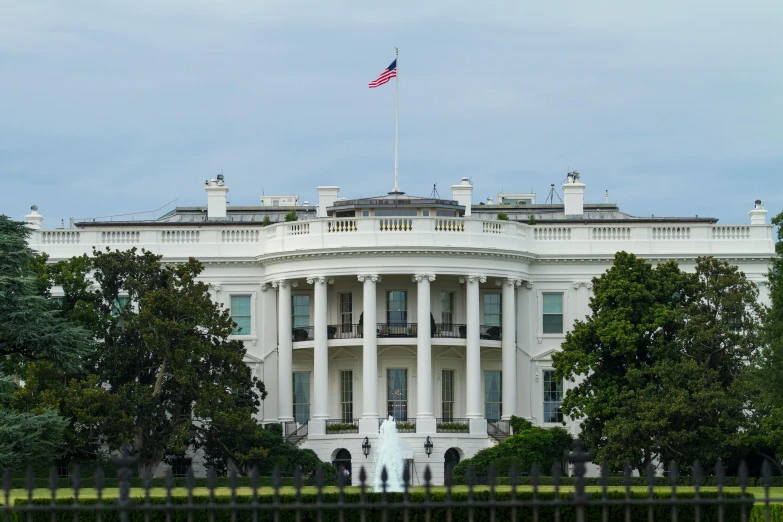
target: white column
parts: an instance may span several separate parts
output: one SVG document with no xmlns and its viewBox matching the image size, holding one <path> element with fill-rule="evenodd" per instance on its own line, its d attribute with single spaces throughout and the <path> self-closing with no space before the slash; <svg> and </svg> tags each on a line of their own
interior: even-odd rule
<svg viewBox="0 0 783 522">
<path fill-rule="evenodd" d="M 521 284 L 520 280 L 507 278 L 500 281 L 502 288 L 502 413 L 502 419 L 509 420 L 512 415 L 516 415 L 517 369 L 516 352 L 516 326 L 515 287 Z"/>
<path fill-rule="evenodd" d="M 433 400 L 432 385 L 433 381 L 431 347 L 431 319 L 430 282 L 435 280 L 435 274 L 417 274 L 413 276 L 413 281 L 418 283 L 417 292 L 417 320 L 418 324 L 417 339 L 417 433 L 435 433 L 436 425 L 433 412 Z"/>
<path fill-rule="evenodd" d="M 327 285 L 330 281 L 324 276 L 307 278 L 308 284 L 314 284 L 314 359 L 313 382 L 313 417 L 308 430 L 312 434 L 325 434 L 325 421 L 328 417 L 328 382 L 327 313 Z"/>
<path fill-rule="evenodd" d="M 486 434 L 486 423 L 477 422 L 483 420 L 481 405 L 481 377 L 480 344 L 479 289 L 479 284 L 485 282 L 486 278 L 482 276 L 468 276 L 460 280 L 466 283 L 466 312 L 467 318 L 466 361 L 466 417 L 471 419 L 471 433 L 480 432 L 482 423 Z"/>
<path fill-rule="evenodd" d="M 272 282 L 273 287 L 278 288 L 278 420 L 282 422 L 293 420 L 293 399 L 292 354 L 292 325 L 291 302 L 291 282 L 284 280 Z"/>
<path fill-rule="evenodd" d="M 376 435 L 378 431 L 378 408 L 377 343 L 377 326 L 376 309 L 377 305 L 376 290 L 376 283 L 382 279 L 377 275 L 359 275 L 357 279 L 363 283 L 363 320 L 362 324 L 363 346 L 363 409 L 359 427 L 360 433 Z"/>
</svg>

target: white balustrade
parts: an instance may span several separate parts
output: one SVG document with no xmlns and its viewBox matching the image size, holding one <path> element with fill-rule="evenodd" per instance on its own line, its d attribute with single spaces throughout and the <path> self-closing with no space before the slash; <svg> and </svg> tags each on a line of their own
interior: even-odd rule
<svg viewBox="0 0 783 522">
<path fill-rule="evenodd" d="M 225 243 L 252 243 L 260 241 L 260 231 L 255 229 L 234 229 L 232 230 L 225 230 L 221 231 L 221 241 Z"/>
<path fill-rule="evenodd" d="M 435 225 L 434 229 L 439 232 L 465 232 L 464 220 L 460 219 L 449 219 L 435 218 Z"/>
<path fill-rule="evenodd" d="M 727 226 L 714 226 L 712 229 L 712 239 L 723 240 L 728 240 L 749 239 L 751 235 L 750 231 L 751 227 L 747 226 L 729 225 Z"/>
<path fill-rule="evenodd" d="M 355 232 L 357 231 L 356 220 L 354 219 L 336 219 L 334 220 L 328 220 L 326 229 L 327 233 L 340 233 Z"/>
<path fill-rule="evenodd" d="M 570 240 L 572 232 L 571 227 L 544 227 L 537 225 L 532 227 L 534 232 L 533 237 L 534 240 L 543 241 Z"/>
<path fill-rule="evenodd" d="M 138 231 L 105 231 L 101 233 L 101 242 L 105 244 L 127 244 L 138 243 L 142 234 Z"/>
<path fill-rule="evenodd" d="M 163 230 L 161 233 L 161 243 L 199 243 L 200 232 L 197 230 Z"/>
<path fill-rule="evenodd" d="M 413 225 L 414 221 L 412 218 L 389 217 L 389 218 L 378 218 L 379 231 L 384 232 L 410 232 L 414 229 Z"/>
<path fill-rule="evenodd" d="M 610 241 L 615 240 L 631 240 L 631 227 L 596 227 L 592 229 L 592 239 L 597 240 L 606 240 Z"/>
<path fill-rule="evenodd" d="M 484 221 L 483 223 L 482 232 L 492 234 L 501 234 L 505 233 L 505 223 L 501 223 L 493 221 Z"/>
<path fill-rule="evenodd" d="M 653 227 L 651 236 L 653 240 L 687 240 L 691 238 L 691 231 L 690 227 Z"/>
<path fill-rule="evenodd" d="M 71 230 L 57 230 L 53 231 L 43 231 L 40 236 L 42 244 L 76 244 L 80 243 L 80 232 Z"/>
<path fill-rule="evenodd" d="M 297 223 L 296 222 L 286 225 L 287 233 L 288 236 L 309 235 L 310 231 L 310 223 Z"/>
</svg>

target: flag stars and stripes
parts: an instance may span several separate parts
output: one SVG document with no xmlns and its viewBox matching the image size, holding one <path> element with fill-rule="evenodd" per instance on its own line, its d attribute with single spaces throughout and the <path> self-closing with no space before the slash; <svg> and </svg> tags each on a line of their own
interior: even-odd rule
<svg viewBox="0 0 783 522">
<path fill-rule="evenodd" d="M 376 79 L 369 83 L 369 88 L 375 88 L 380 86 L 388 82 L 393 78 L 397 77 L 397 60 L 395 59 L 390 65 L 390 66 L 383 71 Z"/>
</svg>

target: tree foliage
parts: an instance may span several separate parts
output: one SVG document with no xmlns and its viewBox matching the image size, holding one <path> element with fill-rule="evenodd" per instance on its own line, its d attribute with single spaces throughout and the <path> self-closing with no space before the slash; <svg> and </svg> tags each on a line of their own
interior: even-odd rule
<svg viewBox="0 0 783 522">
<path fill-rule="evenodd" d="M 244 343 L 229 338 L 234 325 L 229 314 L 212 301 L 206 283 L 196 281 L 204 266 L 192 258 L 181 264 L 163 265 L 160 256 L 132 249 L 127 251 L 105 251 L 60 262 L 51 268 L 53 282 L 61 286 L 65 293 L 63 308 L 72 318 L 91 330 L 101 342 L 101 349 L 94 352 L 90 366 L 95 375 L 79 383 L 95 394 L 99 387 L 109 392 L 91 405 L 98 408 L 111 406 L 117 419 L 129 419 L 130 426 L 104 430 L 105 442 L 114 448 L 129 440 L 138 456 L 140 473 L 154 470 L 161 461 L 210 444 L 213 449 L 212 458 L 225 462 L 237 456 L 215 440 L 216 434 L 234 429 L 226 422 L 246 427 L 254 424 L 253 416 L 266 393 L 243 360 L 245 352 Z M 90 411 L 84 410 L 82 418 L 90 416 Z"/>
<path fill-rule="evenodd" d="M 564 414 L 581 420 L 582 438 L 597 453 L 595 458 L 618 470 L 627 462 L 642 473 L 649 462 L 668 462 L 673 459 L 685 466 L 697 459 L 709 467 L 718 459 L 732 454 L 748 423 L 747 407 L 749 396 L 742 374 L 760 346 L 758 323 L 762 310 L 757 301 L 758 289 L 735 267 L 709 257 L 697 259 L 695 274 L 684 272 L 672 261 L 653 266 L 631 254 L 619 251 L 612 266 L 603 276 L 593 279 L 594 293 L 590 303 L 592 314 L 583 321 L 577 321 L 566 337 L 562 352 L 553 356 L 554 366 L 560 375 L 576 383 L 567 392 L 563 404 Z"/>
<path fill-rule="evenodd" d="M 16 394 L 25 388 L 18 385 L 18 379 L 30 367 L 37 364 L 54 364 L 66 371 L 78 371 L 84 363 L 84 357 L 91 351 L 91 341 L 87 331 L 70 323 L 47 298 L 48 288 L 44 277 L 39 276 L 46 259 L 35 254 L 27 245 L 29 231 L 23 223 L 11 220 L 5 216 L 0 216 L 0 356 L 0 420 L 0 468 L 25 468 L 29 466 L 46 466 L 57 457 L 67 420 L 60 416 L 55 407 L 27 408 L 15 400 Z"/>
<path fill-rule="evenodd" d="M 465 483 L 468 468 L 473 467 L 477 476 L 488 476 L 490 465 L 494 465 L 499 476 L 507 475 L 514 464 L 520 472 L 527 472 L 535 462 L 543 474 L 547 475 L 551 472 L 553 465 L 563 460 L 564 452 L 570 447 L 572 440 L 571 435 L 562 428 L 550 428 L 534 427 L 521 422 L 516 425 L 524 428 L 493 447 L 481 450 L 472 457 L 461 461 L 453 470 L 455 483 Z"/>
<path fill-rule="evenodd" d="M 774 463 L 783 475 L 783 448 L 783 211 L 771 220 L 777 228 L 776 256 L 772 262 L 768 276 L 769 299 L 770 303 L 765 315 L 763 326 L 764 346 L 754 376 L 754 383 L 758 392 L 756 407 L 755 442 L 752 449 Z"/>
</svg>

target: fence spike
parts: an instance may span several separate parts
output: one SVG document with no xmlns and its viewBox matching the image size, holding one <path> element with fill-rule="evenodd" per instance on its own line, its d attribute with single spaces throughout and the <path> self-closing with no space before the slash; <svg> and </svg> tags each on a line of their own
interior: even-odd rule
<svg viewBox="0 0 783 522">
<path fill-rule="evenodd" d="M 231 491 L 232 497 L 236 495 L 237 485 L 238 485 L 237 472 L 236 468 L 232 468 L 229 472 L 229 484 Z"/>
<path fill-rule="evenodd" d="M 429 465 L 426 465 L 425 468 L 424 472 L 424 476 L 425 484 L 429 486 L 431 483 L 432 477 L 432 473 Z"/>
<path fill-rule="evenodd" d="M 698 496 L 698 492 L 701 485 L 702 472 L 702 468 L 700 463 L 698 459 L 694 461 L 692 470 L 693 484 L 695 492 Z"/>
<path fill-rule="evenodd" d="M 364 466 L 361 466 L 359 476 L 360 484 L 363 488 L 366 487 L 367 475 Z"/>
<path fill-rule="evenodd" d="M 207 471 L 207 486 L 210 491 L 210 494 L 213 495 L 216 487 L 216 473 L 214 467 L 209 467 Z"/>
<path fill-rule="evenodd" d="M 381 474 L 382 490 L 385 495 L 387 488 L 388 473 L 385 464 L 382 468 Z"/>
<path fill-rule="evenodd" d="M 629 496 L 632 480 L 632 469 L 629 463 L 627 461 L 624 465 L 624 485 L 626 492 L 626 496 Z"/>
<path fill-rule="evenodd" d="M 298 492 L 299 490 L 300 492 L 302 485 L 302 471 L 300 467 L 296 465 L 294 472 L 294 485 Z"/>
<path fill-rule="evenodd" d="M 51 466 L 49 474 L 49 486 L 51 491 L 53 495 L 56 495 L 58 476 L 57 468 L 55 466 Z"/>
<path fill-rule="evenodd" d="M 725 478 L 725 468 L 723 463 L 721 459 L 718 459 L 715 466 L 715 472 L 717 483 L 717 487 L 719 496 L 721 495 L 724 486 Z"/>
<path fill-rule="evenodd" d="M 466 477 L 466 481 L 470 491 L 472 488 L 476 483 L 476 473 L 474 467 L 471 465 L 469 465 L 467 470 Z"/>
<path fill-rule="evenodd" d="M 679 472 L 678 465 L 676 461 L 671 461 L 669 469 L 670 475 L 670 484 L 672 488 L 676 488 L 678 484 L 679 479 L 678 472 Z"/>
<path fill-rule="evenodd" d="M 646 468 L 646 472 L 648 487 L 649 495 L 652 496 L 652 493 L 655 482 L 655 469 L 652 462 L 648 462 Z"/>
<path fill-rule="evenodd" d="M 539 483 L 540 471 L 538 466 L 536 462 L 533 462 L 530 469 L 531 484 L 533 485 L 535 491 Z"/>
<path fill-rule="evenodd" d="M 32 467 L 28 467 L 26 475 L 26 485 L 28 490 L 32 495 L 32 491 L 35 487 L 34 474 Z"/>
<path fill-rule="evenodd" d="M 97 492 L 97 496 L 99 500 L 102 496 L 104 485 L 104 472 L 102 468 L 98 467 L 96 471 L 95 478 L 95 488 Z"/>
<path fill-rule="evenodd" d="M 316 481 L 316 486 L 318 487 L 319 493 L 323 488 L 325 484 L 325 478 L 323 468 L 322 466 L 318 466 L 316 469 L 315 477 Z"/>
<path fill-rule="evenodd" d="M 748 470 L 747 463 L 742 459 L 738 468 L 739 483 L 743 491 L 746 488 L 748 479 Z"/>
<path fill-rule="evenodd" d="M 251 468 L 250 473 L 250 480 L 252 489 L 255 491 L 258 489 L 260 482 L 260 475 L 259 471 L 258 466 L 254 464 Z"/>
<path fill-rule="evenodd" d="M 764 460 L 762 464 L 761 471 L 763 480 L 763 484 L 766 490 L 772 485 L 772 471 L 771 466 L 768 460 Z"/>
<path fill-rule="evenodd" d="M 165 472 L 164 477 L 164 482 L 167 492 L 167 496 L 170 496 L 174 485 L 173 473 L 171 467 L 168 467 Z"/>
<path fill-rule="evenodd" d="M 407 485 L 410 479 L 410 473 L 409 468 L 408 466 L 404 466 L 403 473 L 403 483 Z"/>
<path fill-rule="evenodd" d="M 509 472 L 509 482 L 513 491 L 518 484 L 519 480 L 519 471 L 517 463 L 513 462 L 510 467 Z"/>
</svg>

